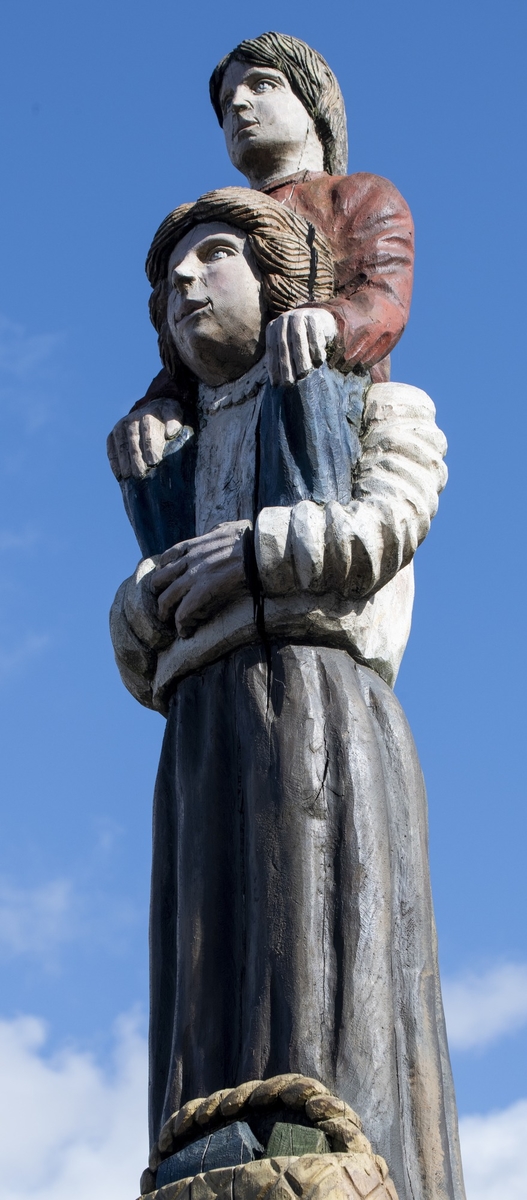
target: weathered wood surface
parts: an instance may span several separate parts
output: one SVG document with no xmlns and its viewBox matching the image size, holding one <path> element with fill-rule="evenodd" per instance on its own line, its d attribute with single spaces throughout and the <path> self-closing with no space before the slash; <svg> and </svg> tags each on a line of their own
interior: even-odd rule
<svg viewBox="0 0 527 1200">
<path fill-rule="evenodd" d="M 252 189 L 224 189 L 169 214 L 155 236 L 146 264 L 161 355 L 173 381 L 167 415 L 145 411 L 126 420 L 109 439 L 111 464 L 124 485 L 130 515 L 136 480 L 143 502 L 152 482 L 144 474 L 162 457 L 170 427 L 194 426 L 176 469 L 192 468 L 181 506 L 171 504 L 167 489 L 139 523 L 143 547 L 153 518 L 156 547 L 163 518 L 186 520 L 195 532 L 124 586 L 113 609 L 112 634 L 124 682 L 141 701 L 169 715 L 156 795 L 152 929 L 152 1136 L 162 1157 L 173 1133 L 206 1127 L 228 1087 L 271 1072 L 308 1071 L 360 1108 L 367 1132 L 388 1155 L 403 1200 L 461 1199 L 462 1189 L 454 1101 L 444 1033 L 428 878 L 425 795 L 411 736 L 386 683 L 393 684 L 409 630 L 413 592 L 411 559 L 429 528 L 445 478 L 443 437 L 435 427 L 432 402 L 420 392 L 388 384 L 386 356 L 404 329 L 411 293 L 413 230 L 408 208 L 391 185 L 372 176 L 330 177 L 345 169 L 345 112 L 338 83 L 320 56 L 298 40 L 271 33 L 237 47 L 214 72 L 211 93 L 232 159 L 249 180 Z M 360 1147 L 362 1135 L 345 1111 L 317 1118 L 335 1151 Z M 383 397 L 370 388 L 363 417 L 334 405 L 355 370 L 359 388 L 370 368 Z M 368 1195 L 374 1188 L 339 1169 L 308 1194 Z M 303 1194 L 304 1181 L 286 1170 L 269 1185 L 276 1195 Z M 251 372 L 265 366 L 271 385 L 259 413 Z M 195 1178 L 188 1194 L 196 1198 L 238 1184 Z M 145 598 L 147 586 L 157 598 L 157 617 L 174 636 L 167 645 Z M 214 1088 L 171 1126 L 173 1108 Z M 207 411 L 204 384 L 217 388 Z M 284 1110 L 293 1122 L 299 1110 L 292 1101 Z M 171 473 L 161 462 L 163 486 Z"/>
<path fill-rule="evenodd" d="M 265 1157 L 272 1158 L 287 1156 L 300 1156 L 306 1154 L 322 1154 L 330 1152 L 330 1145 L 322 1130 L 278 1121 L 274 1126 L 265 1151 Z"/>
<path fill-rule="evenodd" d="M 252 1162 L 241 1166 L 216 1170 L 168 1185 L 148 1194 L 148 1200 L 264 1200 L 319 1200 L 399 1200 L 392 1180 L 374 1160 L 366 1155 L 316 1154 L 297 1157 L 279 1157 Z"/>
<path fill-rule="evenodd" d="M 196 1138 L 204 1128 L 215 1129 L 234 1117 L 251 1121 L 259 1110 L 275 1112 L 275 1122 L 286 1109 L 298 1111 L 300 1121 L 324 1130 L 326 1122 L 339 1123 L 338 1131 L 339 1149 L 347 1149 L 355 1143 L 357 1133 L 362 1131 L 362 1124 L 358 1115 L 350 1106 L 336 1096 L 332 1096 L 327 1088 L 317 1080 L 294 1073 L 276 1076 L 269 1079 L 248 1081 L 232 1089 L 222 1089 L 205 1098 L 195 1098 L 173 1113 L 165 1123 L 150 1153 L 150 1170 L 154 1172 L 163 1159 L 177 1151 L 178 1147 L 190 1138 Z"/>
<path fill-rule="evenodd" d="M 389 1162 L 398 1189 L 404 1196 L 408 1175 L 420 1184 L 424 1152 L 430 1173 L 448 1164 L 454 1110 L 440 997 L 428 871 L 425 791 L 415 748 L 401 708 L 389 686 L 343 651 L 320 647 L 282 646 L 245 648 L 180 683 L 170 709 L 155 798 L 151 951 L 152 959 L 151 1106 L 154 1136 L 185 1100 L 274 1072 L 296 1071 L 318 1079 L 360 1113 L 366 1135 Z"/>
<path fill-rule="evenodd" d="M 236 1164 L 243 1164 L 261 1156 L 263 1148 L 255 1137 L 247 1123 L 238 1121 L 198 1139 L 161 1162 L 157 1170 L 156 1186 L 159 1190 L 166 1184 L 194 1175 Z M 291 1150 L 290 1153 L 301 1153 L 300 1150 Z"/>
</svg>

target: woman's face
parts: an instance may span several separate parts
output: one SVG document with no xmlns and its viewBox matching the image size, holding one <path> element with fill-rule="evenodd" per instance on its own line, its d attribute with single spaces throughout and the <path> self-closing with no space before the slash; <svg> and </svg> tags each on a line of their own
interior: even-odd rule
<svg viewBox="0 0 527 1200">
<path fill-rule="evenodd" d="M 168 324 L 180 358 L 199 379 L 214 386 L 239 378 L 257 362 L 264 352 L 266 322 L 260 274 L 245 233 L 225 223 L 213 222 L 194 227 L 175 247 L 170 257 L 168 269 L 169 294 L 167 306 Z"/>
</svg>

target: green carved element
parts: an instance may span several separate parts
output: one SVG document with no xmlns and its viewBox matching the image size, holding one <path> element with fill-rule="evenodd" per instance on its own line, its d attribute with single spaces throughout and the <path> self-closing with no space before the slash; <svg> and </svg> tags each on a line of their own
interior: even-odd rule
<svg viewBox="0 0 527 1200">
<path fill-rule="evenodd" d="M 322 1154 L 330 1152 L 330 1148 L 327 1138 L 321 1130 L 301 1125 L 277 1122 L 273 1127 L 265 1153 L 265 1157 L 272 1158 L 283 1156 L 300 1156 L 306 1154 Z"/>
</svg>

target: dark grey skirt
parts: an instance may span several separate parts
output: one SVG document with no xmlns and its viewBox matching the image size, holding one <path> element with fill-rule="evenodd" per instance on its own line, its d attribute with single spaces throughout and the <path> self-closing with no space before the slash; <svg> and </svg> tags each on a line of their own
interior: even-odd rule
<svg viewBox="0 0 527 1200">
<path fill-rule="evenodd" d="M 455 1104 L 441 1002 L 428 864 L 426 800 L 423 779 L 410 730 L 394 693 L 374 672 L 355 663 L 345 651 L 313 646 L 275 645 L 267 655 L 261 646 L 246 647 L 179 683 L 170 708 L 155 794 L 151 938 L 150 1104 L 152 1141 L 169 1115 L 185 1101 L 244 1081 L 292 1071 L 317 1077 L 357 1110 L 375 1150 L 387 1159 L 402 1200 L 434 1200 L 463 1197 Z"/>
</svg>

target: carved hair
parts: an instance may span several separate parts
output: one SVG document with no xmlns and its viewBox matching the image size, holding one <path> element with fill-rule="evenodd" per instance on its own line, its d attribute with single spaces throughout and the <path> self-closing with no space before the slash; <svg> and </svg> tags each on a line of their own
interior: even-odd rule
<svg viewBox="0 0 527 1200">
<path fill-rule="evenodd" d="M 209 83 L 211 100 L 221 127 L 224 123 L 220 102 L 220 94 L 224 74 L 232 61 L 239 61 L 280 70 L 314 122 L 316 133 L 324 149 L 324 168 L 330 174 L 345 174 L 347 169 L 347 134 L 344 102 L 337 79 L 322 56 L 299 39 L 274 32 L 267 32 L 254 39 L 244 40 L 219 63 L 212 75 Z"/>
<path fill-rule="evenodd" d="M 167 303 L 169 291 L 168 263 L 175 246 L 195 225 L 211 222 L 224 222 L 245 233 L 262 276 L 262 287 L 270 320 L 288 310 L 309 302 L 317 303 L 329 299 L 334 293 L 333 259 L 325 238 L 306 220 L 263 193 L 246 188 L 230 187 L 205 194 L 193 204 L 181 205 L 166 217 L 155 234 L 146 262 L 146 273 L 153 290 L 149 304 L 151 320 L 157 332 L 160 355 L 165 366 L 172 375 L 180 372 L 182 368 L 167 322 Z"/>
</svg>

